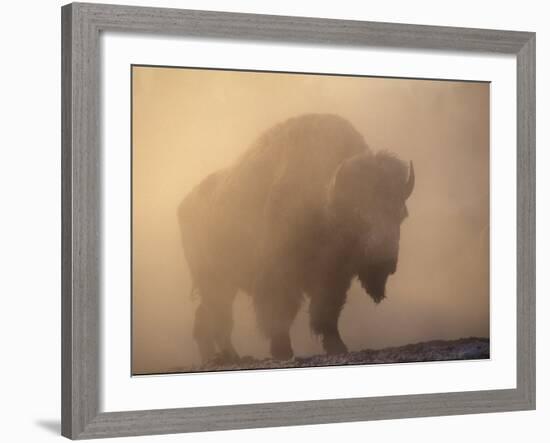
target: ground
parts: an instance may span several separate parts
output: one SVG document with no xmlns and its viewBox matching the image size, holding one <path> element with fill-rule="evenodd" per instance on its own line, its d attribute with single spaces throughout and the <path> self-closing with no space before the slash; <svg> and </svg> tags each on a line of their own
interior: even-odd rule
<svg viewBox="0 0 550 443">
<path fill-rule="evenodd" d="M 489 339 L 472 337 L 449 341 L 438 340 L 376 350 L 369 349 L 331 356 L 323 355 L 318 355 L 306 357 L 297 357 L 285 361 L 269 359 L 260 360 L 247 356 L 242 357 L 238 362 L 228 363 L 214 360 L 206 364 L 185 368 L 175 368 L 167 372 L 173 373 L 180 372 L 194 372 L 217 371 L 245 369 L 263 369 L 350 365 L 373 364 L 402 363 L 437 361 L 489 359 L 490 355 L 490 346 Z"/>
</svg>

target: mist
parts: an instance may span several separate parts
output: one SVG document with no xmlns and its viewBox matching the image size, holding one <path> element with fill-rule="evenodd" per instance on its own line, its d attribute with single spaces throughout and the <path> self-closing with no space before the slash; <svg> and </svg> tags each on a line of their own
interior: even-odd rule
<svg viewBox="0 0 550 443">
<path fill-rule="evenodd" d="M 133 67 L 132 234 L 132 370 L 134 374 L 159 373 L 187 368 L 200 363 L 199 353 L 191 332 L 198 299 L 191 296 L 191 281 L 181 243 L 176 210 L 184 196 L 211 172 L 231 165 L 263 131 L 284 120 L 305 113 L 333 113 L 351 121 L 373 151 L 389 150 L 404 160 L 414 162 L 417 186 L 407 203 L 409 216 L 402 225 L 398 270 L 387 280 L 387 299 L 377 306 L 354 281 L 339 321 L 340 334 L 350 350 L 375 349 L 437 339 L 453 339 L 472 336 L 489 337 L 489 83 L 263 73 L 173 68 Z M 258 331 L 250 297 L 239 292 L 234 307 L 233 343 L 240 356 L 269 357 L 268 341 Z M 309 331 L 307 298 L 291 329 L 292 346 L 297 357 L 323 353 L 321 342 Z"/>
</svg>

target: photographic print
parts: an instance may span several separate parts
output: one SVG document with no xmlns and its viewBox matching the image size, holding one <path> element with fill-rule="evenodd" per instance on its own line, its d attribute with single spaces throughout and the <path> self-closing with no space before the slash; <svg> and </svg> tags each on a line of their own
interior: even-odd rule
<svg viewBox="0 0 550 443">
<path fill-rule="evenodd" d="M 172 374 L 194 372 L 490 359 L 489 189 L 490 83 L 481 82 L 132 65 L 132 375 Z"/>
</svg>

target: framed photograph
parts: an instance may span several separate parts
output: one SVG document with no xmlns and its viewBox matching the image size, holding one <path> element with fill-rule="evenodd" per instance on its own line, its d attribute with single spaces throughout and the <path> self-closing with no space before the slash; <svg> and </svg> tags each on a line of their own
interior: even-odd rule
<svg viewBox="0 0 550 443">
<path fill-rule="evenodd" d="M 62 7 L 62 435 L 74 439 L 281 426 L 535 409 L 535 33 L 78 3 Z"/>
</svg>

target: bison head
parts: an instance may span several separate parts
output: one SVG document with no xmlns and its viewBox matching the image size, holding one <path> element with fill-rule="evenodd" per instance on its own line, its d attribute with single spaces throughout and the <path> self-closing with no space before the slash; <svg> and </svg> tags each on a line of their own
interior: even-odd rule
<svg viewBox="0 0 550 443">
<path fill-rule="evenodd" d="M 406 201 L 413 191 L 415 179 L 412 161 L 409 166 L 389 153 L 380 152 L 375 155 L 368 153 L 355 156 L 342 163 L 335 173 L 330 187 L 328 205 L 330 217 L 336 221 L 336 226 L 353 245 L 353 267 L 363 287 L 377 304 L 385 297 L 385 288 L 388 277 L 396 271 L 398 256 L 401 224 L 407 216 Z"/>
</svg>

